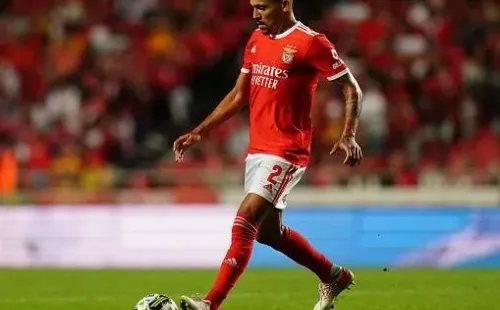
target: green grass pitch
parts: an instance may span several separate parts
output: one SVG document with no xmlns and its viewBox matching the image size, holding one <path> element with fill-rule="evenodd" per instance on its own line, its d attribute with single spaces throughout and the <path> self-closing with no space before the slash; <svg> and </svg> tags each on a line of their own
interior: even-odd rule
<svg viewBox="0 0 500 310">
<path fill-rule="evenodd" d="M 148 293 L 157 292 L 164 292 L 178 301 L 180 294 L 203 293 L 210 287 L 216 270 L 128 270 L 0 269 L 0 309 L 81 310 L 131 310 L 137 300 Z M 342 294 L 336 305 L 336 310 L 489 310 L 500 309 L 500 270 L 393 270 L 386 272 L 379 270 L 355 269 L 357 285 L 350 291 Z M 316 280 L 311 274 L 302 269 L 248 269 L 221 309 L 248 310 L 295 310 L 312 309 L 317 297 Z"/>
</svg>

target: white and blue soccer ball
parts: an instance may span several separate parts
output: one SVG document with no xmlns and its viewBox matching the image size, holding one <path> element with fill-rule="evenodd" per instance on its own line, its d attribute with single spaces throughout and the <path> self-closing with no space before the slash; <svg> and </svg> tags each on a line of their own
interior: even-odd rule
<svg viewBox="0 0 500 310">
<path fill-rule="evenodd" d="M 134 308 L 134 310 L 179 310 L 176 304 L 171 298 L 164 294 L 154 293 L 156 294 L 149 294 L 141 299 Z"/>
</svg>

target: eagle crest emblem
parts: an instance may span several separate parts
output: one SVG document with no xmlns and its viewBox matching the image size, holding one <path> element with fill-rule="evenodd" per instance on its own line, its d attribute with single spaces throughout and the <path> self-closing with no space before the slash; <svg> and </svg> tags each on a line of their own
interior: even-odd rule
<svg viewBox="0 0 500 310">
<path fill-rule="evenodd" d="M 290 64 L 292 61 L 294 57 L 294 55 L 297 51 L 295 47 L 291 45 L 286 45 L 283 49 L 282 57 L 282 61 L 285 63 Z"/>
</svg>

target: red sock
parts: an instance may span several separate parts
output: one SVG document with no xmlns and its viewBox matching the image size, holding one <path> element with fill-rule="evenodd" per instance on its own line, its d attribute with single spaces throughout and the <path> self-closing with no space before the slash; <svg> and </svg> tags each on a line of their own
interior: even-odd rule
<svg viewBox="0 0 500 310">
<path fill-rule="evenodd" d="M 332 276 L 332 271 L 333 263 L 325 256 L 319 252 L 299 233 L 287 227 L 283 226 L 283 232 L 280 241 L 273 248 L 281 252 L 299 264 L 306 267 L 316 274 L 323 283 L 331 282 Z"/>
<path fill-rule="evenodd" d="M 211 302 L 211 310 L 217 310 L 239 278 L 244 271 L 250 259 L 253 247 L 254 240 L 256 239 L 257 230 L 254 225 L 250 222 L 246 216 L 238 214 L 235 219 L 232 228 L 232 235 L 231 244 L 222 263 L 214 284 L 205 299 Z"/>
</svg>

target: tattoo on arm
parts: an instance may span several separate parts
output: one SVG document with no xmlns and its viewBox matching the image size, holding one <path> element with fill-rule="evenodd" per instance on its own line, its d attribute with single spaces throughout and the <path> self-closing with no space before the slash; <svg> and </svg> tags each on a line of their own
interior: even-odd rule
<svg viewBox="0 0 500 310">
<path fill-rule="evenodd" d="M 354 137 L 356 133 L 362 108 L 362 92 L 357 82 L 350 72 L 333 81 L 340 89 L 342 93 L 344 99 L 345 105 L 345 124 L 343 134 L 343 136 L 349 136 Z"/>
</svg>

